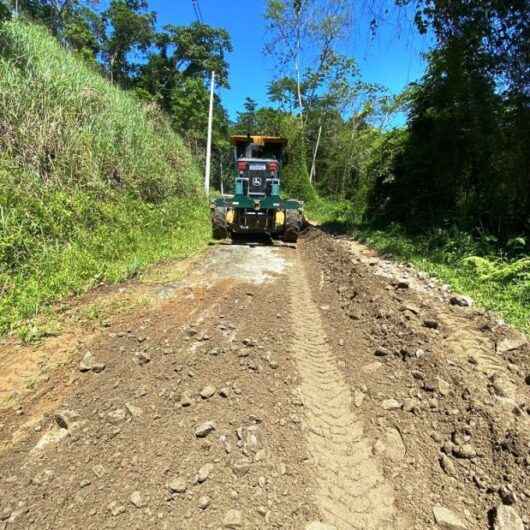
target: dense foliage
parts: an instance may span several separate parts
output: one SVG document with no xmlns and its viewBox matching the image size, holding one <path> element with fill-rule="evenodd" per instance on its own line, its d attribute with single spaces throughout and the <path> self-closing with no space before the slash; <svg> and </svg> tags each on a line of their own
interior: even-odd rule
<svg viewBox="0 0 530 530">
<path fill-rule="evenodd" d="M 206 242 L 208 235 L 207 209 L 200 199 L 200 176 L 191 155 L 160 110 L 152 104 L 146 105 L 111 84 L 59 45 L 44 29 L 22 22 L 3 22 L 0 32 L 0 333 L 18 325 L 22 319 L 34 316 L 51 301 L 73 292 L 78 292 L 102 281 L 116 281 L 138 271 L 141 267 L 165 257 L 184 254 Z"/>
<path fill-rule="evenodd" d="M 225 30 L 197 22 L 190 25 L 157 27 L 157 13 L 150 9 L 147 0 L 110 0 L 106 2 L 90 0 L 0 0 L 0 20 L 9 14 L 8 6 L 18 6 L 20 16 L 44 26 L 66 47 L 120 88 L 133 92 L 143 101 L 151 103 L 169 116 L 170 123 L 183 139 L 196 158 L 203 162 L 206 140 L 209 77 L 213 69 L 216 73 L 217 86 L 228 87 L 228 67 L 225 55 L 232 50 L 230 36 Z M 225 156 L 227 146 L 228 116 L 218 97 L 214 125 L 214 155 L 213 176 L 218 181 L 218 160 Z"/>
<path fill-rule="evenodd" d="M 530 228 L 530 57 L 528 45 L 530 34 L 530 6 L 520 1 L 456 2 L 451 3 L 423 0 L 418 3 L 417 19 L 420 30 L 432 25 L 438 44 L 429 57 L 429 67 L 424 77 L 410 92 L 410 108 L 406 134 L 390 168 L 392 173 L 380 175 L 375 184 L 376 189 L 372 198 L 371 211 L 381 213 L 387 218 L 418 227 L 442 225 L 452 223 L 473 231 L 488 231 L 505 238 L 527 232 Z"/>
</svg>

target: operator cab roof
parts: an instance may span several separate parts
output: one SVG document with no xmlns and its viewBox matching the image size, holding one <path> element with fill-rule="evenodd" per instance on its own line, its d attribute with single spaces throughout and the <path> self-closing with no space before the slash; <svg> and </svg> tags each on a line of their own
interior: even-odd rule
<svg viewBox="0 0 530 530">
<path fill-rule="evenodd" d="M 238 146 L 236 145 L 246 144 L 250 143 L 263 146 L 266 144 L 278 144 L 283 146 L 287 145 L 288 142 L 286 138 L 274 136 L 252 135 L 232 135 L 230 138 L 232 144 Z"/>
</svg>

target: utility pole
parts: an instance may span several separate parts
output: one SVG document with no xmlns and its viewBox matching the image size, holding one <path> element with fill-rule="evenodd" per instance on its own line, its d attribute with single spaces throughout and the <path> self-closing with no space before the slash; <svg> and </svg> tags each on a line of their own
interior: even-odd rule
<svg viewBox="0 0 530 530">
<path fill-rule="evenodd" d="M 206 196 L 209 196 L 210 178 L 211 156 L 212 133 L 213 119 L 214 91 L 215 89 L 215 73 L 216 72 L 212 71 L 211 78 L 210 96 L 209 111 L 208 126 L 207 147 L 206 158 L 205 179 L 204 183 Z"/>
<path fill-rule="evenodd" d="M 222 155 L 221 153 L 219 158 L 220 160 L 220 191 L 222 196 L 224 196 L 224 190 L 223 171 L 223 164 Z"/>
<path fill-rule="evenodd" d="M 313 155 L 311 168 L 310 173 L 310 183 L 313 184 L 313 181 L 315 177 L 316 171 L 316 160 L 320 142 L 322 130 L 322 124 L 320 124 L 318 132 L 318 135 Z"/>
</svg>

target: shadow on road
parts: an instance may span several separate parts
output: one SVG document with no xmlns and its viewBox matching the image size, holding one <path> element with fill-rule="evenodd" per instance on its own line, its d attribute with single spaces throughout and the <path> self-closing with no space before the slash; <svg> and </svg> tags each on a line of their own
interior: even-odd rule
<svg viewBox="0 0 530 530">
<path fill-rule="evenodd" d="M 264 247 L 279 247 L 297 249 L 296 244 L 286 243 L 280 240 L 272 238 L 268 235 L 264 234 L 233 234 L 231 238 L 226 240 L 211 242 L 210 246 L 226 245 L 229 246 Z"/>
</svg>

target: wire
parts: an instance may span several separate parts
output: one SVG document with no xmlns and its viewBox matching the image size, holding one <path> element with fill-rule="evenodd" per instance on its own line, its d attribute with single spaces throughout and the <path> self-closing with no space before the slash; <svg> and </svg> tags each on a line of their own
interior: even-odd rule
<svg viewBox="0 0 530 530">
<path fill-rule="evenodd" d="M 201 22 L 202 23 L 204 23 L 204 21 L 201 8 L 199 1 L 200 0 L 196 0 L 197 7 L 199 14 Z"/>
<path fill-rule="evenodd" d="M 198 22 L 202 24 L 203 23 L 203 19 L 201 10 L 199 2 L 199 0 L 192 0 L 193 9 Z"/>
</svg>

